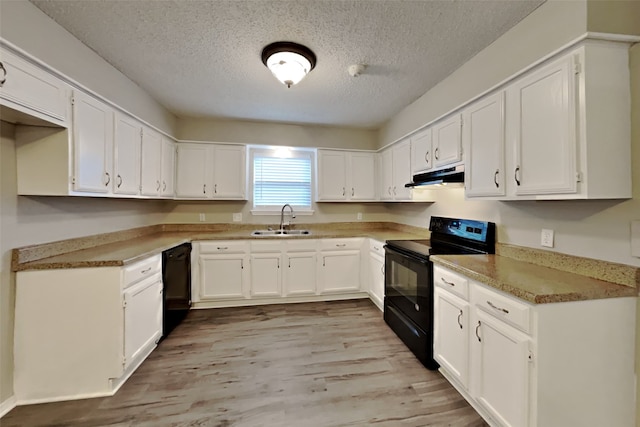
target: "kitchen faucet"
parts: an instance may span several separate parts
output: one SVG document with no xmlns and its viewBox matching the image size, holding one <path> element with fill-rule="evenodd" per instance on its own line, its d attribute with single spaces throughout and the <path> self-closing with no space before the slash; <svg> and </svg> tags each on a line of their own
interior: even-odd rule
<svg viewBox="0 0 640 427">
<path fill-rule="evenodd" d="M 280 226 L 279 230 L 282 231 L 284 231 L 284 211 L 286 207 L 289 207 L 290 211 L 291 219 L 292 219 L 296 218 L 294 213 L 293 209 L 290 204 L 286 204 L 282 207 L 281 211 Z"/>
</svg>

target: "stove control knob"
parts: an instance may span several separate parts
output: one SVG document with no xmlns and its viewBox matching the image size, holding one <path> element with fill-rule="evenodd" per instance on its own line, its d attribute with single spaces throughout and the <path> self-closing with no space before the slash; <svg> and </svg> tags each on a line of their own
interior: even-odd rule
<svg viewBox="0 0 640 427">
<path fill-rule="evenodd" d="M 420 308 L 418 304 L 415 304 L 415 309 L 416 311 L 420 311 Z"/>
</svg>

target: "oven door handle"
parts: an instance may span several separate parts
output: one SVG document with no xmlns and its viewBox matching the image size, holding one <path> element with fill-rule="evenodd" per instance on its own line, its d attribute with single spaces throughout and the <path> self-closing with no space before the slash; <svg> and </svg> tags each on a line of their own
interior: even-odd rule
<svg viewBox="0 0 640 427">
<path fill-rule="evenodd" d="M 417 257 L 408 253 L 398 251 L 389 247 L 385 245 L 384 247 L 387 255 L 388 254 L 398 256 L 421 264 L 426 266 L 430 265 L 428 260 Z"/>
</svg>

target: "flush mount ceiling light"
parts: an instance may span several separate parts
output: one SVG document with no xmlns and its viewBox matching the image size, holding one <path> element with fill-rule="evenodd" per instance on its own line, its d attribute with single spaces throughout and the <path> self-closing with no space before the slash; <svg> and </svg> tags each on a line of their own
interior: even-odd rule
<svg viewBox="0 0 640 427">
<path fill-rule="evenodd" d="M 289 88 L 299 82 L 315 67 L 316 61 L 316 56 L 310 49 L 305 46 L 296 43 L 280 41 L 270 44 L 263 49 L 262 54 L 262 61 L 270 70 L 275 77 Z"/>
</svg>

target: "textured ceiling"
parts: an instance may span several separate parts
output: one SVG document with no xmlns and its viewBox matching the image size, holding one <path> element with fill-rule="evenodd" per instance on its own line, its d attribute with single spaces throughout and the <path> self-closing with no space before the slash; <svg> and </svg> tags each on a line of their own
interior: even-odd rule
<svg viewBox="0 0 640 427">
<path fill-rule="evenodd" d="M 376 128 L 423 94 L 539 6 L 545 0 L 448 0 L 444 1 L 372 0 L 181 0 L 30 0 L 39 8 L 145 90 L 169 110 L 181 117 L 211 117 Z M 261 62 L 261 49 L 269 43 L 281 40 L 292 41 L 306 45 L 314 51 L 318 59 L 316 68 L 300 83 L 290 89 L 278 82 Z M 357 63 L 368 64 L 360 77 L 349 77 L 347 66 Z"/>
</svg>

